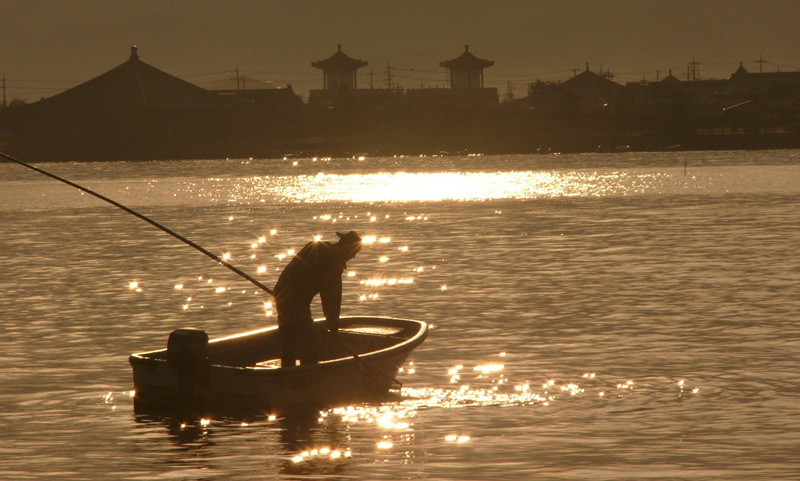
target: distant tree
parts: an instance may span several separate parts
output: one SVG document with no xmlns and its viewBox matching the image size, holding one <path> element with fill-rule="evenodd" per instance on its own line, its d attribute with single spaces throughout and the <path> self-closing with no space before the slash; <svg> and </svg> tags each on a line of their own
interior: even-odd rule
<svg viewBox="0 0 800 481">
<path fill-rule="evenodd" d="M 535 100 L 536 98 L 547 99 L 552 99 L 557 95 L 559 86 L 561 82 L 559 81 L 551 81 L 537 80 L 528 85 L 528 96 Z"/>
<path fill-rule="evenodd" d="M 15 108 L 20 107 L 27 104 L 27 101 L 23 99 L 15 98 L 14 98 L 7 104 L 6 108 Z M 0 105 L 0 108 L 2 108 L 2 105 Z"/>
<path fill-rule="evenodd" d="M 560 81 L 551 81 L 537 80 L 528 85 L 528 101 L 531 106 L 540 111 L 549 111 L 551 112 L 559 110 L 560 95 Z"/>
</svg>

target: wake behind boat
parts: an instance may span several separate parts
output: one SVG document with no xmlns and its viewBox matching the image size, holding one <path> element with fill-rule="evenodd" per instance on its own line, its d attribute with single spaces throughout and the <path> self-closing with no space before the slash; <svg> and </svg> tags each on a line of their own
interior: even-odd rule
<svg viewBox="0 0 800 481">
<path fill-rule="evenodd" d="M 259 410 L 263 412 L 300 407 L 324 408 L 355 402 L 379 399 L 399 384 L 395 378 L 410 352 L 422 343 L 428 334 L 428 325 L 423 321 L 377 317 L 343 317 L 340 321 L 340 329 L 336 339 L 323 339 L 320 364 L 280 368 L 281 345 L 276 326 L 209 341 L 205 331 L 182 329 L 172 332 L 166 349 L 131 354 L 129 361 L 133 368 L 136 409 L 161 408 L 198 408 L 216 412 L 235 410 Z M 322 327 L 324 320 L 317 320 L 316 324 Z"/>
</svg>

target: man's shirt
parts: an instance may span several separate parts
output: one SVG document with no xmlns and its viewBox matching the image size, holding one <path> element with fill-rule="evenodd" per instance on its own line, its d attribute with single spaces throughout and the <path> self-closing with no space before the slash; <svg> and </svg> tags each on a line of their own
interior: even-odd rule
<svg viewBox="0 0 800 481">
<path fill-rule="evenodd" d="M 298 317 L 310 318 L 310 305 L 315 295 L 320 294 L 324 314 L 328 321 L 335 324 L 339 319 L 341 307 L 342 287 L 341 277 L 346 265 L 334 244 L 326 242 L 311 242 L 305 246 L 290 262 L 284 269 L 277 282 L 274 289 L 279 325 L 286 325 L 296 321 Z"/>
</svg>

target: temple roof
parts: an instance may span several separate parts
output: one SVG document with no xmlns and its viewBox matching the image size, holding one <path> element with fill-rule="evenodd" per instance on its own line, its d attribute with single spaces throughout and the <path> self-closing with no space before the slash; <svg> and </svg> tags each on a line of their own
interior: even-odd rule
<svg viewBox="0 0 800 481">
<path fill-rule="evenodd" d="M 663 79 L 659 82 L 662 85 L 680 85 L 681 81 L 673 75 L 672 70 L 669 70 L 669 74 Z"/>
<path fill-rule="evenodd" d="M 311 66 L 325 70 L 352 69 L 354 70 L 358 68 L 366 66 L 368 62 L 352 58 L 342 52 L 341 45 L 339 43 L 337 52 L 327 59 L 314 62 L 312 62 Z"/>
<path fill-rule="evenodd" d="M 145 107 L 159 109 L 196 109 L 223 108 L 231 105 L 228 101 L 209 91 L 166 73 L 139 60 L 137 46 L 132 46 L 130 57 L 127 61 L 107 72 L 63 92 L 30 105 L 34 108 L 45 110 L 68 110 L 72 111 L 87 110 L 113 110 Z"/>
<path fill-rule="evenodd" d="M 469 45 L 465 45 L 465 51 L 458 57 L 454 59 L 440 62 L 440 66 L 450 69 L 456 69 L 460 70 L 467 69 L 482 69 L 494 65 L 494 61 L 478 58 L 469 52 Z"/>
<path fill-rule="evenodd" d="M 580 86 L 577 88 L 587 88 L 600 91 L 606 91 L 609 89 L 621 90 L 625 87 L 603 76 L 587 69 L 585 71 L 563 82 L 561 85 L 570 87 L 573 86 Z"/>
<path fill-rule="evenodd" d="M 742 62 L 740 62 L 740 66 L 739 67 L 733 75 L 738 75 L 749 74 L 749 71 L 744 67 Z"/>
</svg>

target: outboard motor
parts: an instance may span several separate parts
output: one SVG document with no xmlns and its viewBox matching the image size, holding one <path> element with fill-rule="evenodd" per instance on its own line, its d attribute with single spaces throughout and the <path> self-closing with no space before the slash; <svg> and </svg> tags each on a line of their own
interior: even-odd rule
<svg viewBox="0 0 800 481">
<path fill-rule="evenodd" d="M 210 364 L 209 357 L 208 336 L 205 331 L 191 328 L 184 328 L 173 331 L 169 336 L 167 350 L 167 364 L 178 371 L 180 408 L 186 412 L 192 412 L 198 414 L 205 408 L 205 397 L 209 383 L 209 370 Z"/>
</svg>

